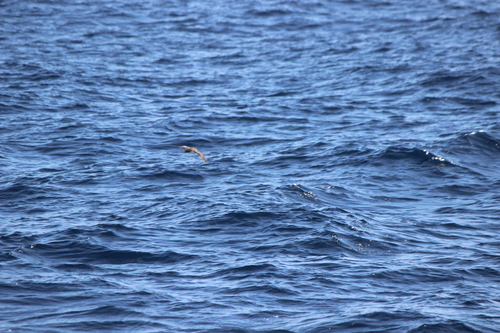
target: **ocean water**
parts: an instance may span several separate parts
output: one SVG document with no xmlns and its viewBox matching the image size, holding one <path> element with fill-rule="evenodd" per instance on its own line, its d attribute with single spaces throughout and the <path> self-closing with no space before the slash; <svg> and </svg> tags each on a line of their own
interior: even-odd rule
<svg viewBox="0 0 500 333">
<path fill-rule="evenodd" d="M 500 2 L 476 0 L 378 0 L 220 1 L 9 0 L 0 2 L 0 332 L 452 332 L 499 332 L 500 320 Z M 207 164 L 194 153 L 183 154 L 182 144 L 198 148 L 208 159 Z"/>
</svg>

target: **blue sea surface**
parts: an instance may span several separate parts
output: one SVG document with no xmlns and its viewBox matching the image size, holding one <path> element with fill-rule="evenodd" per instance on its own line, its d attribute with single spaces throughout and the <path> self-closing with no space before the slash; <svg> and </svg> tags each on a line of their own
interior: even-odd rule
<svg viewBox="0 0 500 333">
<path fill-rule="evenodd" d="M 107 0 L 7 0 L 0 3 L 0 332 L 308 332 L 446 332 L 500 332 L 500 2 L 477 0 L 301 0 L 297 1 Z M 207 157 L 207 163 L 194 153 L 183 153 L 183 145 L 195 147 Z"/>
</svg>

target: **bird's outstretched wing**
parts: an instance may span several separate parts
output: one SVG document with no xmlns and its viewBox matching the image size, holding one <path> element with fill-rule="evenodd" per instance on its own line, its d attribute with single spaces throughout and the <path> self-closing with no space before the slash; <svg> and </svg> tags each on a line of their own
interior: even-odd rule
<svg viewBox="0 0 500 333">
<path fill-rule="evenodd" d="M 204 161 L 204 162 L 208 162 L 206 158 L 203 153 L 202 153 L 196 149 L 193 149 L 193 151 L 199 155 Z"/>
</svg>

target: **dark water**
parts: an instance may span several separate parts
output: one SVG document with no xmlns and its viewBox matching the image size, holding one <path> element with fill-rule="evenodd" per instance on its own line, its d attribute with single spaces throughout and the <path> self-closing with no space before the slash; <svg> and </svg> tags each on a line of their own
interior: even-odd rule
<svg viewBox="0 0 500 333">
<path fill-rule="evenodd" d="M 310 1 L 9 1 L 0 1 L 0 332 L 499 332 L 500 319 L 500 3 L 493 1 L 384 1 L 380 0 Z M 206 164 L 196 154 L 183 154 L 180 145 L 195 146 L 209 158 Z"/>
</svg>

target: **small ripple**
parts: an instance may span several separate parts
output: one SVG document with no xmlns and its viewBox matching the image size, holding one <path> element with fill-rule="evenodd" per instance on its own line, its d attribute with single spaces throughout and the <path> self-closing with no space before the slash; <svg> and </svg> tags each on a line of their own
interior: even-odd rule
<svg viewBox="0 0 500 333">
<path fill-rule="evenodd" d="M 41 257 L 59 261 L 81 262 L 81 263 L 93 265 L 105 264 L 120 265 L 135 263 L 162 264 L 171 264 L 192 259 L 197 256 L 182 254 L 172 251 L 166 251 L 159 253 L 154 253 L 141 251 L 121 250 L 116 250 L 108 248 L 104 246 L 72 241 L 61 241 L 45 244 L 36 244 L 31 254 Z"/>
<path fill-rule="evenodd" d="M 158 180 L 179 181 L 188 179 L 200 181 L 204 179 L 203 175 L 193 173 L 189 173 L 167 170 L 162 170 L 164 171 L 152 172 L 146 174 L 142 174 L 140 177 L 151 180 Z"/>
<path fill-rule="evenodd" d="M 439 323 L 435 324 L 435 323 L 422 324 L 417 328 L 409 330 L 408 333 L 423 333 L 434 332 L 457 333 L 481 333 L 481 331 L 473 328 L 461 322 L 453 320 L 449 320 L 448 322 Z"/>
</svg>

